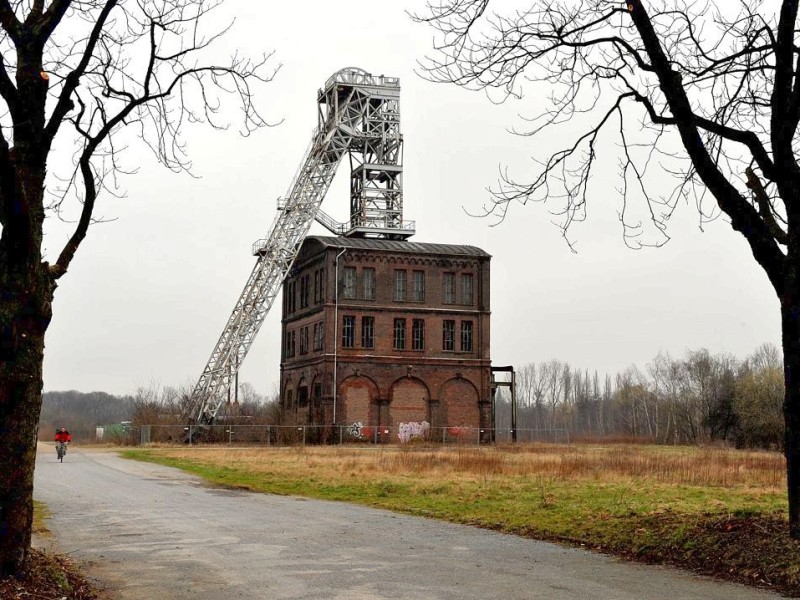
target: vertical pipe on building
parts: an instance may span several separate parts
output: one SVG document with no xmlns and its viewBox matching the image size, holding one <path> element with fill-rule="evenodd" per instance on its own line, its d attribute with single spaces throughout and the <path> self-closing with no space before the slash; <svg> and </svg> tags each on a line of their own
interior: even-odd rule
<svg viewBox="0 0 800 600">
<path fill-rule="evenodd" d="M 483 343 L 484 339 L 485 311 L 488 310 L 484 296 L 485 292 L 484 278 L 485 274 L 485 259 L 482 257 L 477 257 L 477 264 L 478 273 L 477 282 L 477 296 L 476 300 L 478 312 L 477 355 L 480 367 L 481 387 L 482 393 L 489 389 L 489 399 L 490 406 L 489 413 L 489 440 L 491 443 L 495 442 L 495 416 L 494 395 L 491 389 L 491 355 L 486 356 Z M 482 412 L 479 408 L 479 429 L 488 425 L 480 422 L 482 418 Z M 488 368 L 483 366 L 484 362 L 488 359 Z M 487 383 L 487 371 L 490 379 Z"/>
<path fill-rule="evenodd" d="M 337 360 L 338 356 L 338 299 L 339 283 L 338 272 L 339 258 L 348 250 L 345 248 L 335 256 L 335 290 L 335 305 L 334 344 L 334 354 L 333 377 L 333 424 L 337 424 L 337 384 L 338 364 Z"/>
<path fill-rule="evenodd" d="M 517 409 L 516 386 L 515 372 L 512 367 L 510 387 L 512 408 L 512 442 L 517 443 Z"/>
</svg>

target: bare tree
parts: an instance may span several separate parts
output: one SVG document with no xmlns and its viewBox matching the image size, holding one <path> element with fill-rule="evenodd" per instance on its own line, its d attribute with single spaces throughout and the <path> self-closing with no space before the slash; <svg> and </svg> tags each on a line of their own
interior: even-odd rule
<svg viewBox="0 0 800 600">
<path fill-rule="evenodd" d="M 652 426 L 647 408 L 651 393 L 648 382 L 636 365 L 631 365 L 624 371 L 617 374 L 614 396 L 616 407 L 615 415 L 619 420 L 619 425 L 626 434 L 639 438 L 653 438 Z"/>
<path fill-rule="evenodd" d="M 551 429 L 555 429 L 557 425 L 555 421 L 558 407 L 564 400 L 564 392 L 565 378 L 564 374 L 569 372 L 569 365 L 558 360 L 554 359 L 540 365 L 540 375 L 546 382 L 544 387 L 547 404 L 549 412 L 549 422 L 546 426 Z"/>
<path fill-rule="evenodd" d="M 522 183 L 505 175 L 488 210 L 503 217 L 512 201 L 544 200 L 557 215 L 566 236 L 571 224 L 585 217 L 593 170 L 602 152 L 616 153 L 620 168 L 620 214 L 626 242 L 636 247 L 666 242 L 665 225 L 680 198 L 695 198 L 702 221 L 722 213 L 733 229 L 743 236 L 779 298 L 782 321 L 785 389 L 784 404 L 790 535 L 800 539 L 800 255 L 800 172 L 795 149 L 800 112 L 800 52 L 797 48 L 798 2 L 791 0 L 694 3 L 689 0 L 626 0 L 530 0 L 526 10 L 497 14 L 489 11 L 504 4 L 487 0 L 440 0 L 428 3 L 427 13 L 414 17 L 438 29 L 437 51 L 423 66 L 431 79 L 520 96 L 523 83 L 533 87 L 547 104 L 531 122 L 526 134 L 535 135 L 570 121 L 581 130 L 559 150 L 544 158 L 533 180 Z M 651 176 L 666 171 L 677 178 L 675 187 L 664 195 Z M 628 212 L 636 203 L 649 219 L 639 221 Z M 564 139 L 571 129 L 561 127 L 556 139 Z M 663 237 L 647 238 L 648 228 Z"/>
<path fill-rule="evenodd" d="M 668 353 L 660 352 L 647 367 L 651 378 L 654 392 L 661 400 L 666 410 L 666 420 L 660 442 L 678 444 L 682 439 L 679 434 L 679 415 L 681 376 L 681 364 L 672 359 Z"/>
<path fill-rule="evenodd" d="M 738 444 L 744 446 L 774 447 L 779 448 L 783 445 L 781 426 L 781 405 L 784 394 L 780 352 L 773 344 L 762 344 L 743 364 L 738 379 L 735 384 L 735 391 L 733 403 L 740 425 Z"/>
<path fill-rule="evenodd" d="M 166 167 L 176 172 L 190 168 L 180 135 L 187 124 L 203 122 L 217 129 L 230 126 L 232 115 L 225 111 L 223 101 L 229 97 L 240 110 L 239 130 L 245 134 L 266 125 L 252 103 L 252 86 L 272 79 L 268 55 L 254 61 L 235 55 L 219 63 L 215 45 L 230 29 L 218 13 L 222 0 L 0 0 L 0 317 L 0 554 L 0 575 L 19 571 L 24 565 L 30 544 L 33 474 L 35 453 L 34 436 L 41 406 L 44 336 L 52 316 L 52 302 L 58 280 L 65 275 L 94 218 L 101 191 L 116 192 L 118 176 L 126 171 L 120 151 L 139 137 Z M 69 210 L 70 203 L 79 212 L 72 235 L 51 264 L 43 259 L 42 248 L 44 218 Z M 55 150 L 73 165 L 60 181 L 48 174 L 48 160 L 55 164 Z"/>
<path fill-rule="evenodd" d="M 775 368 L 780 369 L 782 364 L 782 358 L 780 349 L 771 343 L 763 343 L 748 357 L 746 361 L 751 368 L 756 369 L 762 369 Z"/>
</svg>

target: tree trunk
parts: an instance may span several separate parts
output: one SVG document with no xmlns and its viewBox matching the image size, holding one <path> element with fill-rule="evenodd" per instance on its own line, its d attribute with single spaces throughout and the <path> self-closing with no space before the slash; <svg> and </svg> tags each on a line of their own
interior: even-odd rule
<svg viewBox="0 0 800 600">
<path fill-rule="evenodd" d="M 42 225 L 44 218 L 43 201 L 45 168 L 44 161 L 38 154 L 23 151 L 35 145 L 20 143 L 9 155 L 15 158 L 0 165 L 0 201 L 2 205 L 3 227 L 0 237 L 0 466 L 0 575 L 19 573 L 25 566 L 30 546 L 33 511 L 32 499 L 37 427 L 42 403 L 44 336 L 51 319 L 51 303 L 55 286 L 47 264 L 41 262 Z"/>
<path fill-rule="evenodd" d="M 32 498 L 37 429 L 42 399 L 42 367 L 44 352 L 44 335 L 51 318 L 52 287 L 45 265 L 36 264 L 29 269 L 15 269 L 11 273 L 7 263 L 0 268 L 0 464 L 11 466 L 0 470 L 0 576 L 19 573 L 25 565 L 30 547 L 33 512 Z M 0 248 L 0 259 L 4 254 Z"/>
<path fill-rule="evenodd" d="M 787 278 L 787 285 L 781 307 L 785 386 L 784 410 L 785 428 L 785 453 L 787 464 L 787 477 L 790 537 L 800 540 L 800 289 L 799 267 L 796 263 L 788 268 L 792 271 Z"/>
</svg>

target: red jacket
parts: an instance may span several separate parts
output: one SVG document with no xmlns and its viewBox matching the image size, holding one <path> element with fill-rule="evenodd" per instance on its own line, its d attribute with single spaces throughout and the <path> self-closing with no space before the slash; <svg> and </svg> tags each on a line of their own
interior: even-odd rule
<svg viewBox="0 0 800 600">
<path fill-rule="evenodd" d="M 66 432 L 57 431 L 55 437 L 55 441 L 58 442 L 71 442 L 71 436 L 68 432 L 64 431 Z"/>
</svg>

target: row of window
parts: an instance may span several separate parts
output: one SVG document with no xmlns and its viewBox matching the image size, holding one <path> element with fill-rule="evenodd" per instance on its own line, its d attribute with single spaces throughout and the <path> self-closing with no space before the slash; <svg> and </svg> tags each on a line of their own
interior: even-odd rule
<svg viewBox="0 0 800 600">
<path fill-rule="evenodd" d="M 474 275 L 470 273 L 464 273 L 460 275 L 460 287 L 457 287 L 457 274 L 453 272 L 443 272 L 442 277 L 442 300 L 444 304 L 453 304 L 474 305 Z M 404 302 L 409 300 L 415 302 L 424 302 L 426 293 L 425 279 L 426 271 L 416 270 L 411 271 L 411 285 L 409 290 L 408 279 L 408 271 L 404 269 L 395 269 L 394 274 L 394 300 L 398 302 Z M 342 290 L 342 298 L 347 299 L 354 299 L 358 298 L 357 281 L 357 267 L 345 267 L 343 271 Z M 374 268 L 364 267 L 361 271 L 361 300 L 374 300 L 376 287 L 376 273 Z"/>
<path fill-rule="evenodd" d="M 411 330 L 410 341 L 407 332 L 407 318 L 395 318 L 393 324 L 393 350 L 425 350 L 425 319 L 411 319 Z M 442 327 L 442 351 L 456 351 L 457 347 L 462 352 L 473 352 L 473 322 L 469 320 L 461 320 L 460 325 L 459 345 L 456 344 L 456 320 L 444 320 Z M 375 318 L 370 316 L 363 316 L 361 320 L 361 348 L 370 349 L 374 348 L 375 338 Z M 342 340 L 342 348 L 355 348 L 356 336 L 356 316 L 346 315 L 343 317 Z"/>
<path fill-rule="evenodd" d="M 324 344 L 324 322 L 320 322 L 286 333 L 285 346 L 285 358 L 294 358 L 299 344 L 299 355 L 306 355 L 309 351 L 310 334 L 314 351 L 322 351 Z M 411 319 L 410 338 L 407 332 L 407 318 L 395 318 L 393 322 L 393 350 L 425 350 L 425 319 Z M 442 321 L 442 351 L 473 352 L 473 320 L 462 320 L 458 330 L 456 320 L 446 320 Z M 360 349 L 375 349 L 375 317 L 364 315 L 361 319 L 360 340 Z M 357 318 L 351 315 L 343 315 L 341 348 L 356 348 Z"/>
<path fill-rule="evenodd" d="M 311 274 L 305 274 L 300 277 L 299 284 L 299 306 L 301 309 L 306 308 L 310 305 L 310 300 L 312 287 Z M 321 268 L 314 271 L 313 276 L 313 300 L 314 304 L 318 304 L 324 301 L 324 269 Z M 287 314 L 294 313 L 297 309 L 297 280 L 289 280 L 286 285 L 286 310 Z"/>
<path fill-rule="evenodd" d="M 298 386 L 297 403 L 297 408 L 301 408 L 307 406 L 309 401 L 309 393 L 308 386 L 304 385 Z M 321 382 L 314 382 L 312 390 L 312 399 L 319 400 L 322 396 L 322 386 Z M 286 389 L 286 407 L 292 407 L 294 396 L 292 389 Z"/>
<path fill-rule="evenodd" d="M 313 284 L 310 273 L 301 276 L 299 280 L 291 280 L 286 283 L 286 313 L 291 314 L 297 310 L 299 296 L 299 309 L 310 307 L 313 288 L 313 303 L 318 304 L 324 302 L 324 269 L 320 268 L 313 271 Z M 341 285 L 342 299 L 351 299 L 376 300 L 376 272 L 374 268 L 366 267 L 361 268 L 360 291 L 358 284 L 358 273 L 356 267 L 344 267 Z M 426 298 L 426 272 L 412 269 L 410 285 L 408 279 L 408 270 L 397 268 L 394 272 L 394 302 L 424 302 Z M 460 304 L 470 306 L 474 304 L 474 275 L 470 273 L 460 274 L 460 286 L 456 272 L 443 272 L 442 277 L 442 303 L 447 304 Z"/>
<path fill-rule="evenodd" d="M 285 352 L 286 358 L 291 358 L 295 356 L 297 339 L 299 336 L 299 354 L 302 355 L 309 353 L 309 330 L 311 329 L 313 335 L 312 340 L 314 351 L 319 351 L 323 349 L 324 341 L 324 322 L 320 322 L 313 324 L 313 330 L 311 325 L 302 327 L 298 330 L 291 331 L 286 333 L 285 346 Z"/>
</svg>

